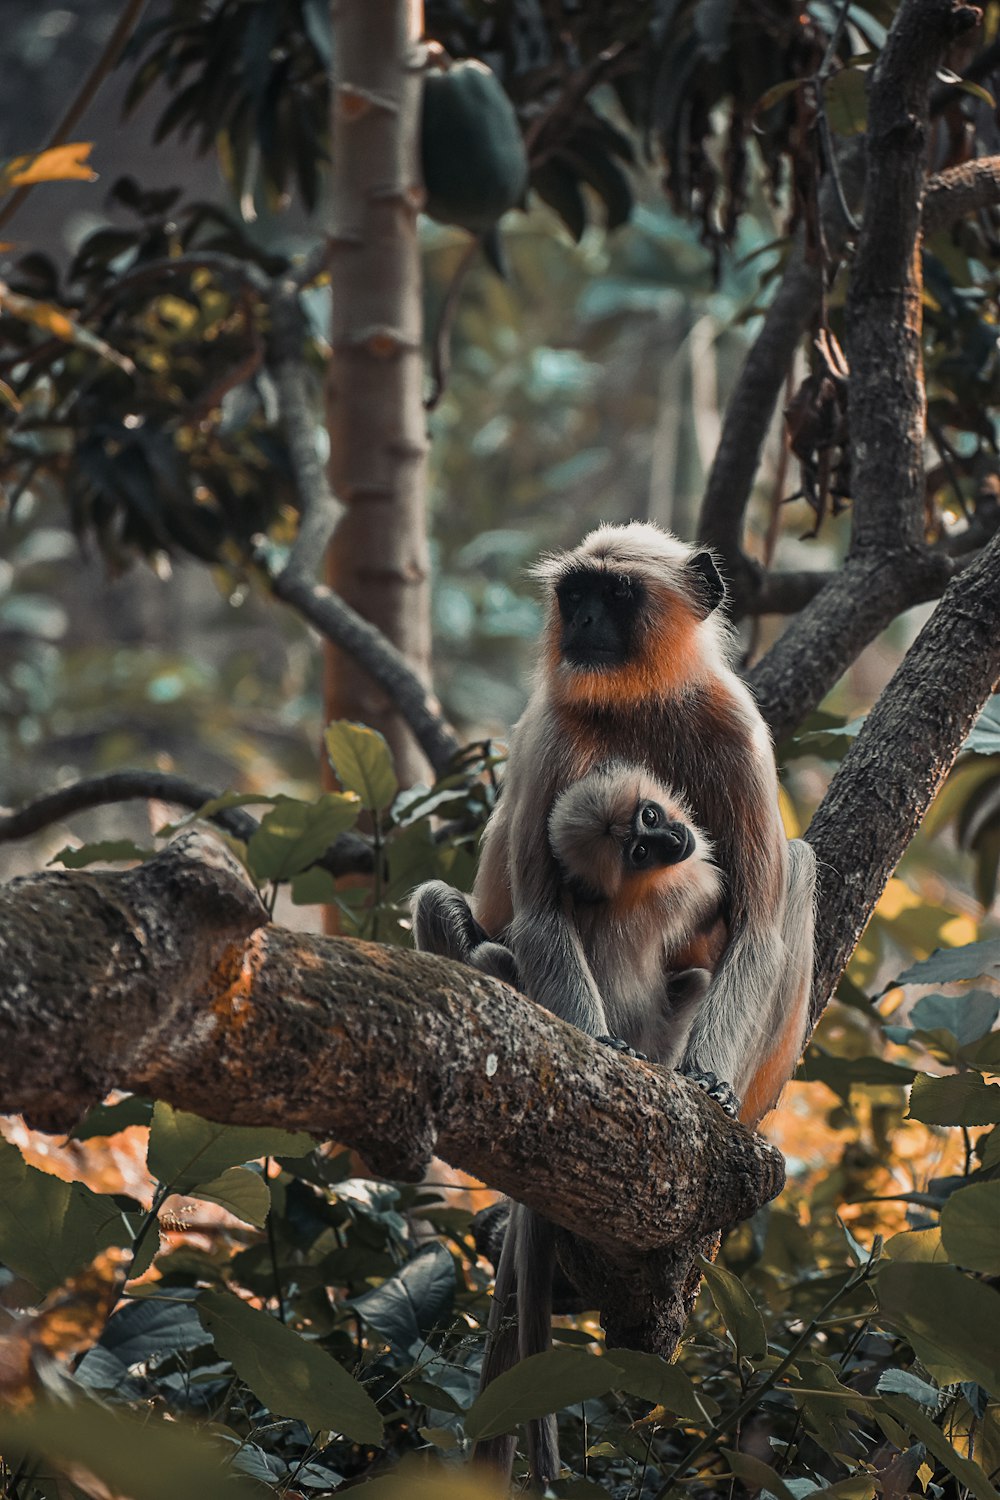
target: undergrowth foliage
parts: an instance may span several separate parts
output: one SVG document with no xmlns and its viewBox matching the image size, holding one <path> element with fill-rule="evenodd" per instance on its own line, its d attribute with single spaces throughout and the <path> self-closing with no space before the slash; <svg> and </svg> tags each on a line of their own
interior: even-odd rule
<svg viewBox="0 0 1000 1500">
<path fill-rule="evenodd" d="M 786 1113 L 818 1117 L 841 1157 L 817 1164 L 807 1126 L 786 1128 L 792 1181 L 782 1198 L 727 1234 L 675 1363 L 625 1349 L 602 1352 L 594 1315 L 560 1319 L 553 1347 L 476 1395 L 492 1275 L 474 1247 L 473 1213 L 484 1197 L 447 1173 L 418 1187 L 369 1179 L 353 1153 L 281 1130 L 219 1125 L 136 1096 L 115 1097 L 88 1113 L 63 1151 L 22 1130 L 0 1144 L 0 1274 L 8 1317 L 0 1365 L 3 1494 L 21 1500 L 98 1493 L 88 1475 L 139 1500 L 263 1493 L 317 1497 L 360 1486 L 391 1497 L 494 1494 L 464 1463 L 474 1441 L 556 1410 L 567 1474 L 554 1493 L 640 1498 L 749 1492 L 779 1497 L 995 1496 L 1000 1459 L 1000 1087 L 988 1080 L 1000 1070 L 1000 939 L 940 948 L 865 994 L 856 977 L 875 972 L 864 950 L 810 1050 L 801 1076 L 830 1090 L 803 1112 L 798 1089 Z M 494 755 L 482 745 L 436 786 L 399 791 L 385 741 L 363 726 L 333 723 L 325 740 L 342 789 L 311 802 L 271 798 L 257 833 L 237 849 L 268 901 L 286 883 L 296 900 L 337 900 L 346 931 L 406 943 L 406 891 L 431 873 L 468 885 L 476 835 L 494 800 Z M 364 812 L 375 857 L 372 878 L 343 891 L 316 861 Z M 64 1180 L 47 1167 L 82 1177 L 117 1148 L 143 1156 L 150 1197 Z M 807 731 L 790 753 L 835 756 L 855 727 L 826 722 Z M 140 856 L 142 851 L 94 846 L 63 852 L 64 864 Z M 873 941 L 906 946 L 885 918 Z M 970 752 L 992 749 L 988 714 Z"/>
</svg>

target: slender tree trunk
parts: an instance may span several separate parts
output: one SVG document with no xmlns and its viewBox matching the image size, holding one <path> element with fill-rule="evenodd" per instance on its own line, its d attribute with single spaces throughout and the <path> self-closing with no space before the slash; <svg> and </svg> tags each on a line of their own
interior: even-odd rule
<svg viewBox="0 0 1000 1500">
<path fill-rule="evenodd" d="M 418 154 L 422 64 L 420 0 L 333 0 L 334 46 L 333 114 L 332 345 L 328 392 L 331 487 L 345 508 L 328 552 L 328 582 L 343 599 L 390 638 L 427 682 L 430 674 L 429 582 L 425 516 L 426 425 L 423 404 L 421 283 L 416 221 L 423 194 Z M 334 646 L 326 647 L 326 716 L 360 720 L 380 729 L 390 741 L 404 785 L 427 775 L 426 761 L 387 696 L 350 657 Z"/>
</svg>

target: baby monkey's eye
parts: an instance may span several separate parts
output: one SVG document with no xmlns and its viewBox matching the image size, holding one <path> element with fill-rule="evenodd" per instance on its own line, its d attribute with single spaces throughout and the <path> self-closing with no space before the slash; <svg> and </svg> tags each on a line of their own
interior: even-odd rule
<svg viewBox="0 0 1000 1500">
<path fill-rule="evenodd" d="M 640 842 L 633 845 L 631 852 L 631 859 L 634 864 L 639 864 L 645 861 L 649 853 L 648 846 Z"/>
<path fill-rule="evenodd" d="M 641 815 L 641 822 L 648 828 L 652 828 L 657 826 L 659 822 L 659 816 L 658 811 L 654 806 L 647 804 L 642 808 Z"/>
</svg>

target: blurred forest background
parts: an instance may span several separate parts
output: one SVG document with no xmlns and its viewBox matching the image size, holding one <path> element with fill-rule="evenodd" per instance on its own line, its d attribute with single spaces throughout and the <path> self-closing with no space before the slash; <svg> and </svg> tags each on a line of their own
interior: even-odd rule
<svg viewBox="0 0 1000 1500">
<path fill-rule="evenodd" d="M 243 257 L 270 274 L 314 249 L 329 216 L 321 87 L 332 37 L 325 3 L 155 0 L 69 139 L 90 142 L 95 180 L 41 182 L 1 230 L 5 303 L 0 296 L 0 801 L 12 809 L 77 778 L 127 767 L 181 774 L 221 791 L 316 798 L 325 725 L 322 653 L 316 634 L 272 597 L 254 560 L 252 537 L 287 547 L 295 528 L 295 489 L 254 308 L 225 278 L 143 289 L 105 318 L 118 278 L 193 247 Z M 496 69 L 530 132 L 538 80 L 571 79 L 577 132 L 502 225 L 505 277 L 480 253 L 470 263 L 452 325 L 450 375 L 428 422 L 434 686 L 463 743 L 502 739 L 524 704 L 542 617 L 525 569 L 543 549 L 571 545 L 599 520 L 651 519 L 692 540 L 727 401 L 789 253 L 815 134 L 794 81 L 815 77 L 836 38 L 827 117 L 841 147 L 864 131 L 864 82 L 896 7 L 811 4 L 497 5 L 428 2 L 427 31 L 457 55 L 478 54 Z M 1000 1459 L 999 1150 L 978 1132 L 995 1124 L 999 946 L 994 899 L 1000 846 L 1000 714 L 991 706 L 887 889 L 803 1066 L 765 1130 L 789 1159 L 784 1196 L 729 1235 L 669 1387 L 633 1370 L 630 1384 L 573 1398 L 563 1443 L 572 1472 L 556 1493 L 648 1497 L 684 1483 L 692 1494 L 993 1495 Z M 382 1471 L 365 1409 L 342 1434 L 326 1408 L 289 1409 L 193 1304 L 198 1285 L 237 1287 L 362 1379 L 386 1421 L 390 1452 L 462 1453 L 490 1277 L 470 1238 L 471 1213 L 489 1198 L 449 1173 L 422 1191 L 366 1180 L 356 1160 L 260 1133 L 219 1152 L 218 1174 L 259 1156 L 271 1214 L 210 1190 L 171 1151 L 186 1127 L 142 1101 L 124 1101 L 64 1144 L 5 1119 L 2 1134 L 33 1169 L 129 1200 L 131 1297 L 93 1337 L 47 1344 L 105 1413 L 185 1413 L 213 1430 L 231 1470 L 281 1495 L 325 1495 Z M 924 342 L 929 396 L 927 534 L 945 537 L 997 491 L 997 217 L 986 210 L 927 242 Z M 0 75 L 0 161 L 39 149 L 125 9 L 109 0 L 59 6 L 6 0 Z M 804 830 L 855 730 L 933 606 L 921 603 L 892 623 L 779 753 L 787 829 Z M 747 555 L 789 569 L 836 568 L 847 547 L 851 513 L 829 489 L 810 505 L 780 410 L 770 429 L 747 514 Z M 67 1419 L 72 1470 L 12 1459 L 0 1469 L 4 1497 L 165 1493 L 132 1428 L 108 1427 L 101 1442 L 135 1455 L 134 1467 L 110 1474 Z M 1000 138 L 987 66 L 961 91 L 951 85 L 973 59 L 996 50 L 1000 7 L 990 4 L 974 43 L 941 75 L 931 168 L 994 152 Z M 69 847 L 122 839 L 147 848 L 172 811 L 155 801 L 102 806 L 0 846 L 0 879 L 34 871 Z M 41 1274 L 0 1201 L 0 1302 L 10 1311 L 38 1306 L 83 1271 L 78 1241 Z M 463 229 L 420 220 L 426 329 L 435 329 L 470 239 Z M 408 850 L 379 927 L 368 894 L 344 906 L 348 929 L 406 943 L 402 887 L 423 875 Z M 304 291 L 319 447 L 331 290 L 322 274 Z M 594 60 L 647 28 L 659 53 L 652 103 L 631 73 Z M 964 1101 L 909 1108 L 907 1085 L 942 1073 L 969 1085 Z M 326 887 L 276 895 L 281 921 L 317 928 Z M 756 662 L 784 625 L 772 614 L 743 622 L 744 657 Z M 565 1320 L 559 1352 L 578 1351 L 595 1337 L 594 1320 Z M 806 340 L 785 377 L 789 401 L 816 364 Z M 40 1197 L 48 1191 L 0 1157 L 0 1184 Z M 426 1493 L 487 1494 L 457 1468 Z M 890 1271 L 880 1312 L 869 1285 L 886 1240 Z M 217 1493 L 194 1457 L 186 1495 Z M 130 382 L 117 354 L 141 369 L 141 421 Z M 472 870 L 468 827 L 450 873 Z M 70 334 L 36 309 L 70 309 Z M 825 311 L 840 328 L 843 277 Z M 415 1471 L 392 1494 L 419 1495 Z M 956 1202 L 987 1193 L 964 1217 Z"/>
</svg>

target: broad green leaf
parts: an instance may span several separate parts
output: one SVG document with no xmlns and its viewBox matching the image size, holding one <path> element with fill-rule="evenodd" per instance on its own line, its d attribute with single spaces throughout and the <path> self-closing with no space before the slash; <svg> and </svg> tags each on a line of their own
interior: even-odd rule
<svg viewBox="0 0 1000 1500">
<path fill-rule="evenodd" d="M 1000 695 L 995 695 L 989 699 L 963 745 L 963 752 L 971 752 L 984 755 L 1000 754 Z"/>
<path fill-rule="evenodd" d="M 267 1183 L 260 1174 L 242 1166 L 235 1166 L 227 1169 L 219 1176 L 208 1182 L 201 1182 L 186 1191 L 192 1196 L 216 1203 L 247 1223 L 262 1229 L 266 1222 L 271 1200 Z"/>
<path fill-rule="evenodd" d="M 234 1126 L 211 1122 L 158 1101 L 154 1109 L 147 1160 L 149 1169 L 156 1179 L 176 1192 L 186 1192 L 203 1182 L 211 1182 L 229 1167 L 266 1156 L 303 1155 L 313 1147 L 309 1135 L 274 1128 Z"/>
<path fill-rule="evenodd" d="M 1000 1500 L 1000 1496 L 988 1479 L 979 1464 L 958 1454 L 939 1427 L 913 1402 L 904 1395 L 887 1395 L 882 1399 L 912 1436 L 924 1444 L 930 1453 L 953 1474 L 966 1489 L 979 1500 Z"/>
<path fill-rule="evenodd" d="M 962 1267 L 990 1275 L 1000 1274 L 1000 1180 L 971 1184 L 953 1193 L 944 1205 L 941 1216 L 941 1232 L 944 1245 L 951 1260 Z"/>
<path fill-rule="evenodd" d="M 176 1292 L 166 1295 L 154 1294 L 136 1296 L 124 1302 L 108 1321 L 99 1341 L 99 1346 L 115 1357 L 125 1368 L 148 1362 L 169 1353 L 200 1348 L 211 1342 L 197 1315 L 192 1296 L 180 1297 Z"/>
<path fill-rule="evenodd" d="M 977 1072 L 935 1077 L 924 1074 L 918 1075 L 910 1092 L 909 1118 L 936 1125 L 981 1126 L 1000 1123 L 1000 1085 L 987 1084 Z"/>
<path fill-rule="evenodd" d="M 239 1376 L 275 1415 L 299 1419 L 311 1429 L 331 1430 L 359 1443 L 381 1444 L 383 1425 L 378 1409 L 362 1386 L 325 1351 L 266 1313 L 253 1308 L 232 1294 L 208 1291 L 199 1295 L 198 1310 L 220 1354 L 230 1361 Z"/>
<path fill-rule="evenodd" d="M 802 86 L 802 79 L 786 79 L 770 88 L 758 98 L 754 106 L 753 112 L 756 116 L 765 112 Z"/>
<path fill-rule="evenodd" d="M 821 1081 L 846 1102 L 853 1086 L 889 1086 L 904 1087 L 916 1078 L 916 1070 L 895 1064 L 875 1056 L 845 1058 L 826 1053 L 814 1045 L 809 1048 L 796 1076 L 806 1082 Z"/>
<path fill-rule="evenodd" d="M 948 1257 L 941 1240 L 941 1231 L 939 1226 L 935 1225 L 924 1229 L 902 1231 L 890 1237 L 885 1246 L 885 1255 L 890 1261 L 929 1264 L 933 1263 L 948 1264 Z"/>
<path fill-rule="evenodd" d="M 612 1359 L 569 1348 L 560 1348 L 533 1355 L 497 1377 L 476 1399 L 466 1414 L 464 1428 L 469 1440 L 479 1440 L 510 1431 L 518 1425 L 604 1394 L 618 1386 L 621 1376 Z"/>
<path fill-rule="evenodd" d="M 324 904 L 331 905 L 336 902 L 338 894 L 337 885 L 332 875 L 325 868 L 315 865 L 294 875 L 291 880 L 291 899 L 294 905 Z"/>
<path fill-rule="evenodd" d="M 858 134 L 865 129 L 867 116 L 866 74 L 855 68 L 844 68 L 826 84 L 823 97 L 829 123 L 832 130 L 841 135 L 848 136 Z"/>
<path fill-rule="evenodd" d="M 702 1271 L 716 1306 L 733 1340 L 738 1356 L 752 1361 L 760 1359 L 767 1353 L 767 1339 L 760 1312 L 741 1281 L 734 1273 L 701 1257 Z"/>
<path fill-rule="evenodd" d="M 89 1264 L 100 1251 L 112 1245 L 129 1245 L 132 1234 L 123 1214 L 110 1197 L 95 1194 L 83 1184 L 64 1181 L 29 1165 L 16 1148 L 0 1137 L 0 1259 L 44 1294 L 63 1283 L 72 1273 Z"/>
<path fill-rule="evenodd" d="M 247 863 L 256 881 L 285 881 L 316 863 L 340 834 L 353 827 L 361 807 L 356 797 L 348 793 L 327 793 L 311 803 L 291 798 L 277 798 L 274 807 L 266 814 L 247 844 Z"/>
<path fill-rule="evenodd" d="M 143 861 L 151 857 L 156 851 L 151 848 L 137 846 L 132 840 L 122 839 L 89 843 L 78 846 L 65 846 L 48 861 L 49 865 L 60 863 L 68 869 L 81 869 L 95 863 L 110 863 L 124 861 Z"/>
<path fill-rule="evenodd" d="M 431 1410 L 443 1411 L 456 1415 L 462 1415 L 462 1407 L 449 1392 L 431 1382 L 418 1379 L 403 1381 L 403 1388 L 409 1398 Z"/>
<path fill-rule="evenodd" d="M 409 1455 L 389 1473 L 357 1486 L 358 1493 L 364 1493 L 365 1500 L 507 1500 L 511 1488 L 503 1477 L 480 1466 L 444 1464 Z"/>
<path fill-rule="evenodd" d="M 96 1137 L 109 1137 L 135 1125 L 149 1125 L 152 1116 L 153 1101 L 138 1095 L 128 1095 L 114 1103 L 95 1106 L 73 1130 L 72 1137 L 77 1140 L 84 1140 Z"/>
<path fill-rule="evenodd" d="M 451 1254 L 441 1244 L 433 1244 L 420 1252 L 394 1275 L 370 1292 L 353 1299 L 349 1303 L 367 1323 L 398 1349 L 408 1351 L 419 1347 L 434 1328 L 443 1324 L 450 1316 L 455 1296 L 455 1268 Z"/>
<path fill-rule="evenodd" d="M 880 1394 L 903 1394 L 930 1412 L 936 1412 L 942 1404 L 942 1392 L 936 1387 L 921 1379 L 909 1371 L 898 1369 L 887 1369 L 880 1376 L 876 1387 Z"/>
<path fill-rule="evenodd" d="M 609 1357 L 622 1373 L 613 1387 L 665 1408 L 673 1415 L 695 1421 L 718 1415 L 719 1407 L 714 1400 L 697 1392 L 689 1377 L 682 1369 L 651 1353 L 625 1349 L 614 1349 Z"/>
<path fill-rule="evenodd" d="M 388 744 L 380 733 L 363 725 L 346 721 L 336 721 L 328 726 L 324 734 L 324 741 L 330 762 L 345 792 L 352 792 L 360 798 L 362 807 L 370 811 L 382 811 L 390 805 L 398 790 L 398 784 Z"/>
<path fill-rule="evenodd" d="M 943 1028 L 951 1032 L 960 1045 L 975 1042 L 989 1033 L 1000 1012 L 1000 997 L 985 991 L 970 991 L 959 995 L 932 994 L 922 997 L 910 1010 L 908 1020 L 911 1027 L 925 1032 Z"/>
<path fill-rule="evenodd" d="M 127 1495 L 132 1500 L 227 1500 L 251 1500 L 263 1493 L 254 1482 L 232 1477 L 227 1466 L 227 1450 L 206 1439 L 202 1434 L 177 1422 L 164 1422 L 147 1410 L 140 1417 L 90 1401 L 39 1402 L 27 1410 L 0 1413 L 0 1442 L 6 1455 L 28 1454 L 63 1467 L 82 1465 L 117 1495 Z"/>
<path fill-rule="evenodd" d="M 973 1379 L 996 1396 L 1000 1394 L 1000 1299 L 994 1290 L 949 1266 L 929 1264 L 889 1262 L 878 1272 L 877 1289 L 880 1318 L 907 1337 L 921 1362 L 940 1384 Z"/>
<path fill-rule="evenodd" d="M 884 987 L 884 991 L 907 984 L 941 984 L 974 979 L 984 976 L 1000 977 L 1000 939 L 989 939 L 955 948 L 938 948 L 927 959 L 917 962 Z"/>
<path fill-rule="evenodd" d="M 724 1448 L 720 1448 L 732 1473 L 745 1484 L 750 1491 L 767 1489 L 778 1500 L 796 1500 L 796 1497 L 777 1473 L 770 1465 L 748 1453 Z"/>
</svg>

